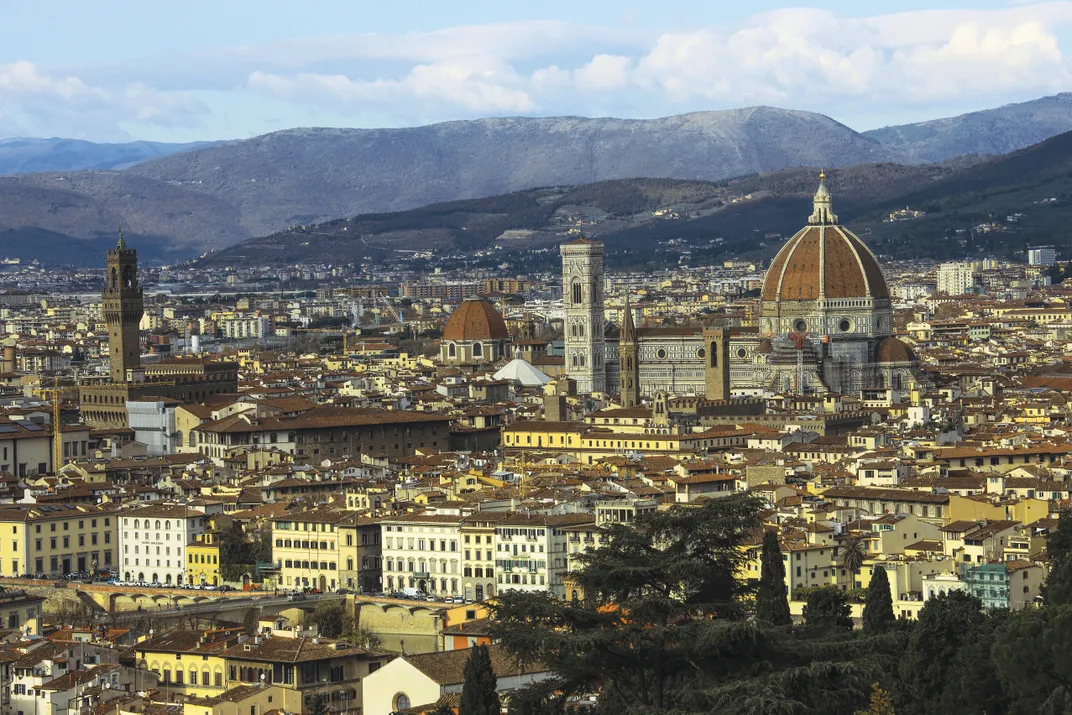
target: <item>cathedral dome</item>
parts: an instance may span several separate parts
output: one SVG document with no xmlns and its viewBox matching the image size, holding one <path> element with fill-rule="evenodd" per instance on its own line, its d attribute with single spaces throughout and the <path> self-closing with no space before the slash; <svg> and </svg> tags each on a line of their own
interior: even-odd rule
<svg viewBox="0 0 1072 715">
<path fill-rule="evenodd" d="M 916 356 L 910 347 L 898 338 L 890 336 L 883 339 L 876 348 L 875 358 L 875 362 L 882 364 L 916 362 Z"/>
<path fill-rule="evenodd" d="M 788 240 L 771 263 L 765 278 L 761 295 L 764 301 L 812 301 L 821 299 L 834 300 L 854 298 L 889 299 L 889 291 L 877 259 L 857 236 L 837 223 L 837 216 L 832 212 L 831 199 L 825 183 L 825 175 L 821 175 L 819 188 L 814 197 L 814 210 L 808 225 Z"/>
<path fill-rule="evenodd" d="M 461 303 L 448 320 L 442 335 L 442 340 L 461 341 L 490 340 L 504 340 L 510 337 L 507 327 L 502 316 L 490 302 L 479 298 L 470 298 Z"/>
</svg>

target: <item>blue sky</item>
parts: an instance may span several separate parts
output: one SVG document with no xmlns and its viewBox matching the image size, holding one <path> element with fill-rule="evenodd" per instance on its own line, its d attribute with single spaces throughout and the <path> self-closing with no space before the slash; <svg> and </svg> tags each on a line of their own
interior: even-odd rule
<svg viewBox="0 0 1072 715">
<path fill-rule="evenodd" d="M 1048 2 L 976 1 L 827 2 L 793 5 L 771 2 L 671 2 L 424 0 L 367 1 L 189 0 L 177 3 L 122 0 L 15 2 L 5 3 L 0 31 L 0 136 L 69 136 L 101 141 L 239 138 L 295 126 L 402 126 L 485 116 L 558 115 L 646 117 L 765 104 L 824 113 L 856 129 L 929 119 L 1072 90 L 1072 0 Z"/>
</svg>

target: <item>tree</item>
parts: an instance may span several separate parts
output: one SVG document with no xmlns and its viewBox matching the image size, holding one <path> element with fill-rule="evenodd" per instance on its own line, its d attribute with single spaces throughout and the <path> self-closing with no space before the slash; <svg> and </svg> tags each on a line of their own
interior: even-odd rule
<svg viewBox="0 0 1072 715">
<path fill-rule="evenodd" d="M 993 655 L 996 633 L 1009 616 L 1009 611 L 991 611 L 968 632 L 949 666 L 941 701 L 943 712 L 976 714 L 1009 712 L 1010 699 L 996 670 Z"/>
<path fill-rule="evenodd" d="M 1072 648 L 1072 605 L 1049 605 L 1039 609 L 1025 609 L 1009 616 L 994 633 L 992 653 L 994 669 L 1015 707 L 1011 710 L 1018 713 L 1051 711 L 1066 712 L 1060 705 L 1072 698 L 1072 658 L 1067 657 Z"/>
<path fill-rule="evenodd" d="M 329 711 L 329 702 L 327 696 L 323 694 L 316 694 L 312 696 L 309 711 L 309 715 L 328 715 Z"/>
<path fill-rule="evenodd" d="M 246 634 L 252 636 L 257 634 L 259 628 L 260 614 L 260 608 L 250 608 L 246 613 L 242 623 Z"/>
<path fill-rule="evenodd" d="M 898 708 L 908 715 L 941 712 L 941 699 L 952 662 L 971 630 L 985 620 L 981 602 L 976 598 L 961 591 L 953 591 L 930 598 L 920 611 L 917 623 L 913 629 L 899 667 L 900 678 L 898 700 Z"/>
<path fill-rule="evenodd" d="M 853 626 L 850 607 L 843 591 L 832 586 L 815 588 L 808 595 L 803 611 L 804 622 L 809 628 L 826 629 L 840 628 L 851 630 Z"/>
<path fill-rule="evenodd" d="M 857 711 L 856 715 L 895 715 L 895 711 L 893 707 L 889 693 L 879 685 L 879 683 L 872 684 L 873 689 L 868 709 L 864 711 Z"/>
<path fill-rule="evenodd" d="M 246 573 L 250 572 L 254 569 L 256 561 L 251 545 L 247 539 L 239 524 L 234 522 L 231 528 L 223 532 L 220 539 L 220 565 L 221 577 L 226 581 L 237 581 Z"/>
<path fill-rule="evenodd" d="M 497 689 L 497 679 L 493 670 L 488 649 L 486 645 L 479 645 L 472 648 L 464 669 L 464 680 L 460 703 L 459 712 L 468 715 L 499 715 L 501 707 Z"/>
<path fill-rule="evenodd" d="M 868 633 L 881 633 L 885 632 L 894 625 L 896 621 L 893 610 L 891 591 L 885 569 L 881 566 L 876 566 L 873 571 L 867 591 L 866 603 L 863 610 L 862 619 L 864 631 Z"/>
<path fill-rule="evenodd" d="M 351 623 L 347 625 L 347 615 L 342 605 L 338 603 L 328 602 L 321 602 L 317 606 L 310 618 L 311 623 L 317 627 L 319 635 L 328 638 L 341 638 L 349 625 L 352 626 L 352 616 Z"/>
<path fill-rule="evenodd" d="M 787 598 L 785 582 L 785 568 L 776 532 L 768 530 L 763 537 L 761 560 L 761 574 L 757 594 L 757 618 L 759 622 L 779 626 L 791 625 L 792 621 Z"/>
<path fill-rule="evenodd" d="M 540 662 L 553 677 L 512 695 L 511 707 L 519 715 L 557 712 L 557 704 L 598 692 L 592 711 L 655 714 L 694 712 L 732 712 L 739 715 L 802 712 L 840 714 L 867 707 L 872 682 L 885 682 L 904 644 L 901 631 L 866 639 L 846 628 L 828 630 L 777 628 L 749 617 L 752 589 L 737 577 L 758 524 L 759 503 L 753 497 L 738 495 L 639 516 L 631 525 L 617 524 L 607 527 L 603 546 L 580 555 L 581 566 L 573 574 L 586 596 L 580 601 L 559 600 L 547 594 L 503 591 L 494 606 L 493 635 L 516 659 Z"/>
<path fill-rule="evenodd" d="M 1046 545 L 1046 551 L 1050 561 L 1050 572 L 1043 590 L 1044 602 L 1049 605 L 1059 605 L 1072 604 L 1072 510 L 1066 510 L 1060 516 L 1057 528 L 1049 535 Z"/>
<path fill-rule="evenodd" d="M 866 557 L 866 551 L 863 541 L 859 538 L 854 536 L 850 536 L 841 541 L 839 548 L 841 555 L 842 566 L 849 570 L 851 579 L 851 587 L 856 587 L 856 577 Z"/>
</svg>

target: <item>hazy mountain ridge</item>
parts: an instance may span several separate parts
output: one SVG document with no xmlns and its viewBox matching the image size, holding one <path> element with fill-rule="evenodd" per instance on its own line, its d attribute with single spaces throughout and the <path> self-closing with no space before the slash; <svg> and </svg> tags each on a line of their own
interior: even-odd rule
<svg viewBox="0 0 1072 715">
<path fill-rule="evenodd" d="M 408 250 L 432 250 L 439 254 L 476 251 L 496 247 L 498 257 L 549 246 L 569 238 L 581 218 L 586 235 L 603 239 L 612 251 L 625 249 L 650 258 L 659 243 L 673 239 L 716 255 L 766 255 L 806 222 L 817 181 L 815 169 L 794 168 L 722 182 L 640 179 L 612 180 L 589 185 L 545 187 L 489 198 L 448 202 L 397 213 L 363 215 L 300 227 L 250 240 L 206 257 L 203 264 L 221 266 L 314 262 L 349 263 L 370 260 Z M 996 227 L 972 247 L 992 253 L 1019 251 L 1030 242 L 1056 243 L 1072 218 L 1072 136 L 1072 131 L 1005 157 L 919 165 L 867 164 L 826 171 L 837 214 L 879 251 L 904 257 L 954 256 L 961 246 L 958 238 L 979 223 L 994 223 Z M 911 220 L 888 221 L 890 213 L 906 207 L 926 212 Z M 1007 215 L 1020 214 L 1015 222 L 1005 224 Z"/>
<path fill-rule="evenodd" d="M 1072 93 L 1062 93 L 1057 95 L 936 120 L 866 131 L 863 135 L 901 153 L 907 161 L 941 161 L 958 155 L 975 154 L 1004 154 L 1035 144 L 1048 138 L 1072 130 Z"/>
<path fill-rule="evenodd" d="M 209 141 L 186 143 L 172 143 L 141 141 L 122 143 L 96 143 L 83 140 L 59 138 L 11 138 L 0 140 L 0 175 L 7 175 L 54 171 L 69 171 L 89 169 L 123 169 L 140 162 L 169 155 L 208 147 L 220 143 Z"/>
<path fill-rule="evenodd" d="M 154 254 L 187 257 L 295 226 L 325 222 L 338 217 L 406 210 L 441 202 L 491 196 L 542 186 L 570 186 L 635 177 L 721 181 L 737 176 L 764 174 L 769 182 L 778 170 L 793 166 L 832 167 L 916 162 L 946 154 L 989 154 L 1072 121 L 1072 111 L 1060 116 L 1071 94 L 954 118 L 860 134 L 824 115 L 766 107 L 687 114 L 651 120 L 591 119 L 576 117 L 482 119 L 400 129 L 294 129 L 151 159 L 121 171 L 69 171 L 0 177 L 0 231 L 7 230 L 6 250 L 18 256 L 20 231 L 92 239 L 112 233 L 122 223 L 132 237 L 159 242 Z M 886 168 L 882 182 L 899 172 L 914 181 L 912 171 Z M 875 187 L 873 200 L 891 197 L 888 187 Z M 793 190 L 787 184 L 768 188 L 775 193 Z M 793 182 L 790 174 L 778 176 L 778 182 Z M 799 175 L 808 182 L 813 169 Z"/>
</svg>

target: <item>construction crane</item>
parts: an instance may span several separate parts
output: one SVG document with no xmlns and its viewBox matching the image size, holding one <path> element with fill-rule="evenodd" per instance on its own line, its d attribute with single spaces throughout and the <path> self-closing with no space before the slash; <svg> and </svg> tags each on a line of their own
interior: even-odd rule
<svg viewBox="0 0 1072 715">
<path fill-rule="evenodd" d="M 53 473 L 58 475 L 59 468 L 64 465 L 63 450 L 63 443 L 61 417 L 61 399 L 66 395 L 77 392 L 77 386 L 60 386 L 57 377 L 52 388 L 37 388 L 33 390 L 34 394 L 51 401 L 52 410 L 53 452 Z"/>
</svg>

